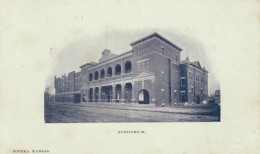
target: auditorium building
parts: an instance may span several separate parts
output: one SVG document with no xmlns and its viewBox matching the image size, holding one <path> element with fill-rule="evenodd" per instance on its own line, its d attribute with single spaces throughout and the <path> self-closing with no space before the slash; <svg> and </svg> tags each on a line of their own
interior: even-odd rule
<svg viewBox="0 0 260 154">
<path fill-rule="evenodd" d="M 188 58 L 180 62 L 180 57 L 182 49 L 164 37 L 157 33 L 154 33 L 131 43 L 132 49 L 119 55 L 113 53 L 107 49 L 103 51 L 99 62 L 90 62 L 80 66 L 81 71 L 77 72 L 74 71 L 60 77 L 55 77 L 55 101 L 58 102 L 85 103 L 91 102 L 114 103 L 125 103 L 146 104 L 158 106 L 171 106 L 182 103 L 187 102 L 201 103 L 204 100 L 208 100 L 208 72 L 198 61 L 190 62 Z"/>
</svg>

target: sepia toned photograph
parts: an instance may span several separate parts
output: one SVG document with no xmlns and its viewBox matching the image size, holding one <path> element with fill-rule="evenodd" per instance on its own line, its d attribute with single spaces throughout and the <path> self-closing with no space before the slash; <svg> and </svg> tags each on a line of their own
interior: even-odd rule
<svg viewBox="0 0 260 154">
<path fill-rule="evenodd" d="M 206 57 L 202 51 L 199 56 L 191 57 L 198 53 L 191 53 L 189 58 L 189 51 L 183 54 L 183 49 L 157 32 L 151 34 L 130 42 L 131 50 L 117 54 L 106 48 L 102 51 L 88 51 L 91 49 L 82 49 L 89 54 L 99 54 L 100 58 L 81 65 L 79 71 L 72 70 L 71 72 L 51 77 L 54 81 L 45 88 L 44 97 L 45 108 L 44 109 L 46 123 L 63 123 L 86 122 L 213 122 L 220 121 L 220 90 L 217 82 L 214 77 L 208 78 L 214 74 L 209 72 L 205 65 Z M 63 55 L 63 67 L 66 67 L 66 63 L 75 57 Z M 106 31 L 105 39 L 107 48 L 108 35 Z M 73 46 L 70 52 L 79 52 L 79 49 L 73 51 Z M 110 40 L 110 44 L 117 44 L 117 41 L 111 42 Z M 82 52 L 76 56 L 83 56 Z M 194 58 L 199 57 L 195 60 L 189 60 Z M 128 35 L 120 34 L 126 36 Z"/>
</svg>

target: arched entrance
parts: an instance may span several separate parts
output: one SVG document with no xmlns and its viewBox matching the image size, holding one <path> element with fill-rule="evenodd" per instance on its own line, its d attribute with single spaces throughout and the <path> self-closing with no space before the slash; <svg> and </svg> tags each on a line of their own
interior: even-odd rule
<svg viewBox="0 0 260 154">
<path fill-rule="evenodd" d="M 149 92 L 147 90 L 143 89 L 141 89 L 138 94 L 138 103 L 141 104 L 149 104 Z"/>
</svg>

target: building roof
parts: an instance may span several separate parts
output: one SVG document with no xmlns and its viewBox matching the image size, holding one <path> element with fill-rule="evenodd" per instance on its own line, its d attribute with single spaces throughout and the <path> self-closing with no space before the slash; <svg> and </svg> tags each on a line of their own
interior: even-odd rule
<svg viewBox="0 0 260 154">
<path fill-rule="evenodd" d="M 99 62 L 102 62 L 113 58 L 117 56 L 117 54 L 111 53 L 111 51 L 107 49 L 103 49 L 105 50 L 102 52 L 102 55 L 100 59 L 99 58 Z"/>
<path fill-rule="evenodd" d="M 113 54 L 115 55 L 106 59 L 104 59 L 97 63 L 98 62 L 95 62 L 87 63 L 79 67 L 81 68 L 87 65 L 91 65 L 91 69 L 93 67 L 104 63 L 114 59 L 117 58 L 118 58 L 127 54 L 132 53 L 132 50 L 128 50 L 130 51 L 122 52 L 124 53 L 117 55 L 118 54 Z M 105 51 L 101 52 L 104 53 L 104 52 Z"/>
<path fill-rule="evenodd" d="M 184 60 L 180 61 L 180 64 L 189 64 L 190 62 L 188 57 Z"/>
<path fill-rule="evenodd" d="M 144 41 L 153 37 L 156 37 L 160 39 L 176 49 L 180 51 L 182 51 L 182 49 L 176 45 L 174 44 L 170 41 L 162 36 L 156 32 L 154 33 L 153 33 L 136 41 L 134 41 L 134 42 L 130 44 L 132 46 L 139 43 Z"/>
<path fill-rule="evenodd" d="M 98 63 L 94 62 L 89 62 L 91 63 L 87 63 L 80 66 L 80 68 L 81 68 L 87 65 L 94 65 Z"/>
<path fill-rule="evenodd" d="M 202 68 L 199 61 L 190 62 L 188 57 L 184 60 L 180 61 L 180 64 L 188 64 L 193 66 L 208 73 L 208 72 L 205 68 L 205 67 Z"/>
<path fill-rule="evenodd" d="M 190 63 L 198 68 L 202 69 L 201 65 L 200 65 L 199 61 L 195 61 Z"/>
</svg>

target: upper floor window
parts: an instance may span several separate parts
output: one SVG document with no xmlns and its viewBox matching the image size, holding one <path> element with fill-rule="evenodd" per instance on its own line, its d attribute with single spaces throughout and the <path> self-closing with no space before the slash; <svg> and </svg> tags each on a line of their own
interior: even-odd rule
<svg viewBox="0 0 260 154">
<path fill-rule="evenodd" d="M 165 89 L 161 89 L 162 97 L 164 100 L 165 96 Z"/>
<path fill-rule="evenodd" d="M 161 46 L 161 53 L 164 54 L 164 46 Z"/>
<path fill-rule="evenodd" d="M 182 87 L 186 85 L 186 81 L 185 77 L 181 77 L 181 85 Z"/>
<path fill-rule="evenodd" d="M 200 81 L 200 77 L 199 74 L 196 74 L 195 80 L 198 81 Z"/>
<path fill-rule="evenodd" d="M 125 73 L 130 73 L 132 70 L 132 66 L 130 61 L 127 61 L 125 64 Z"/>
<path fill-rule="evenodd" d="M 103 68 L 101 71 L 101 76 L 100 76 L 102 80 L 105 76 L 105 72 Z"/>
<path fill-rule="evenodd" d="M 93 79 L 93 74 L 91 72 L 89 75 L 89 81 L 92 81 Z"/>
<path fill-rule="evenodd" d="M 107 71 L 107 77 L 111 77 L 112 75 L 112 68 L 110 66 Z"/>
<path fill-rule="evenodd" d="M 165 75 L 163 71 L 161 73 L 161 77 L 162 81 L 164 81 Z"/>
<path fill-rule="evenodd" d="M 95 78 L 94 76 L 95 80 L 98 80 L 99 77 L 98 72 L 97 70 L 95 73 Z"/>
<path fill-rule="evenodd" d="M 117 64 L 115 68 L 115 75 L 121 75 L 121 65 L 119 64 Z"/>
<path fill-rule="evenodd" d="M 150 48 L 148 47 L 144 47 L 146 48 L 143 48 L 137 51 L 137 56 L 139 57 L 144 56 L 150 54 Z"/>
<path fill-rule="evenodd" d="M 174 63 L 172 63 L 172 69 L 176 70 L 177 72 L 178 68 L 178 65 Z"/>
</svg>

